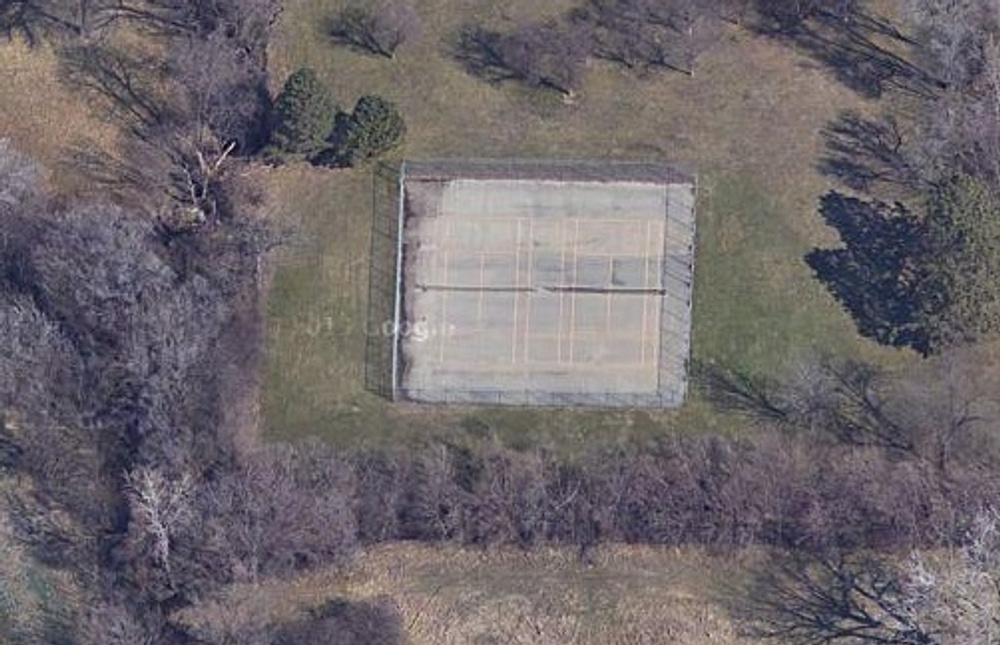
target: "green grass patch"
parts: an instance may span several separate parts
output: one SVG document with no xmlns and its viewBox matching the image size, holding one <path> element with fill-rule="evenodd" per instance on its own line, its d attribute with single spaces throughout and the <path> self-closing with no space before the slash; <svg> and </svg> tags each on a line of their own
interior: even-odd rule
<svg viewBox="0 0 1000 645">
<path fill-rule="evenodd" d="M 703 188 L 700 211 L 693 328 L 695 359 L 768 373 L 778 372 L 789 362 L 802 356 L 863 351 L 847 314 L 831 304 L 829 294 L 811 275 L 801 257 L 811 248 L 810 242 L 787 222 L 788 206 L 772 198 L 758 185 L 741 177 L 722 177 Z"/>
</svg>

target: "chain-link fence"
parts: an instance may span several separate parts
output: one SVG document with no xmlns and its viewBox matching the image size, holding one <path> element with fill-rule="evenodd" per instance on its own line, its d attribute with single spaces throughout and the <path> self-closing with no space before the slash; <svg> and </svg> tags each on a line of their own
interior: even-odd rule
<svg viewBox="0 0 1000 645">
<path fill-rule="evenodd" d="M 374 169 L 372 200 L 373 216 L 366 358 L 366 388 L 393 400 L 410 400 L 447 404 L 477 404 L 533 406 L 668 407 L 681 405 L 687 392 L 687 366 L 690 349 L 691 294 L 694 260 L 694 195 L 696 182 L 694 172 L 655 162 L 475 159 L 471 160 L 425 160 L 379 165 Z M 541 391 L 511 387 L 485 388 L 470 382 L 465 388 L 452 381 L 433 389 L 407 383 L 406 331 L 415 324 L 408 320 L 406 267 L 413 259 L 407 232 L 407 217 L 414 215 L 407 199 L 407 186 L 417 182 L 446 183 L 453 180 L 519 180 L 530 181 L 658 184 L 681 189 L 668 198 L 664 217 L 667 223 L 662 260 L 663 295 L 660 314 L 658 388 L 649 392 Z"/>
</svg>

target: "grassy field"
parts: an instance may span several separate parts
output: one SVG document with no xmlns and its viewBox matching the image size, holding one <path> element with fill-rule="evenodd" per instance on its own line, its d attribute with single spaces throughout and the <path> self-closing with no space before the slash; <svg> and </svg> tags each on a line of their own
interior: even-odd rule
<svg viewBox="0 0 1000 645">
<path fill-rule="evenodd" d="M 348 107 L 363 93 L 380 93 L 399 103 L 410 129 L 402 157 L 508 156 L 512 157 L 661 159 L 689 164 L 699 169 L 698 238 L 694 315 L 694 358 L 773 374 L 801 356 L 830 352 L 885 357 L 895 355 L 858 338 L 848 317 L 812 276 L 802 257 L 812 246 L 832 241 L 815 212 L 817 198 L 829 185 L 814 169 L 822 146 L 817 131 L 843 108 L 873 109 L 808 62 L 780 46 L 736 30 L 702 60 L 693 78 L 663 73 L 640 80 L 604 63 L 592 64 L 579 98 L 567 105 L 556 96 L 511 85 L 490 85 L 468 75 L 449 57 L 445 41 L 464 23 L 481 19 L 495 25 L 539 11 L 536 4 L 518 0 L 505 3 L 506 13 L 455 0 L 425 0 L 417 5 L 424 22 L 422 39 L 390 60 L 360 54 L 328 42 L 323 27 L 337 10 L 336 2 L 288 0 L 270 58 L 275 86 L 297 66 L 311 65 L 326 79 L 341 104 Z M 363 390 L 363 354 L 370 217 L 370 172 L 285 167 L 273 176 L 281 215 L 304 231 L 302 243 L 287 249 L 276 275 L 269 305 L 270 342 L 263 406 L 268 435 L 279 439 L 315 434 L 340 443 L 402 441 L 434 435 L 461 436 L 468 430 L 494 433 L 507 443 L 569 446 L 648 439 L 671 429 L 727 430 L 731 421 L 714 414 L 697 397 L 681 410 L 667 413 L 509 410 L 392 406 Z"/>
<path fill-rule="evenodd" d="M 238 585 L 175 618 L 194 625 L 222 614 L 235 617 L 269 616 L 274 619 L 290 619 L 303 609 L 319 606 L 331 597 L 366 598 L 389 596 L 399 606 L 412 645 L 584 645 L 681 643 L 685 645 L 738 645 L 746 642 L 728 617 L 724 606 L 734 584 L 732 559 L 713 556 L 694 549 L 664 549 L 640 547 L 610 547 L 599 550 L 591 563 L 583 564 L 572 549 L 548 549 L 525 552 L 513 550 L 477 551 L 457 548 L 398 544 L 371 549 L 362 555 L 346 576 L 341 571 L 319 571 L 288 581 L 268 581 L 258 587 Z M 742 554 L 740 560 L 753 560 L 754 554 Z"/>
<path fill-rule="evenodd" d="M 117 141 L 118 133 L 114 125 L 98 119 L 81 95 L 70 90 L 61 82 L 58 59 L 49 46 L 30 48 L 20 40 L 0 43 L 0 85 L 4 88 L 0 96 L 0 136 L 11 139 L 16 148 L 42 165 L 51 184 L 62 192 L 73 192 L 87 189 L 86 181 L 66 163 L 71 148 L 99 146 L 110 150 Z"/>
</svg>

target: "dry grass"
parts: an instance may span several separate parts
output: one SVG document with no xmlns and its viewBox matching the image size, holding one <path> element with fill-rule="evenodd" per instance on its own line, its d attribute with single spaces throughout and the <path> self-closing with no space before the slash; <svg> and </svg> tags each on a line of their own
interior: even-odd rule
<svg viewBox="0 0 1000 645">
<path fill-rule="evenodd" d="M 62 630 L 61 620 L 70 615 L 81 606 L 81 590 L 68 572 L 55 570 L 38 564 L 26 548 L 15 536 L 8 510 L 9 498 L 24 483 L 9 477 L 0 479 L 0 635 L 10 638 L 23 637 L 28 634 L 41 634 L 43 638 L 56 639 Z"/>
<path fill-rule="evenodd" d="M 483 644 L 586 645 L 681 643 L 688 645 L 733 645 L 743 643 L 722 604 L 728 589 L 754 555 L 746 552 L 735 557 L 712 556 L 698 550 L 616 546 L 599 549 L 590 563 L 582 563 L 573 549 L 542 549 L 529 552 L 507 549 L 481 552 L 450 546 L 431 546 L 398 543 L 381 546 L 362 554 L 350 572 L 315 572 L 291 581 L 268 581 L 259 586 L 237 586 L 176 617 L 189 624 L 205 623 L 222 614 L 290 619 L 300 610 L 318 606 L 333 597 L 366 598 L 389 596 L 399 605 L 412 645 L 479 645 Z"/>
<path fill-rule="evenodd" d="M 4 89 L 0 99 L 0 137 L 9 137 L 17 148 L 41 164 L 46 170 L 53 186 L 60 191 L 73 191 L 87 188 L 85 180 L 62 164 L 70 147 L 78 145 L 95 145 L 113 149 L 118 136 L 115 126 L 96 117 L 83 97 L 67 88 L 60 79 L 58 58 L 52 48 L 42 45 L 31 49 L 21 40 L 0 43 L 0 84 Z"/>
</svg>

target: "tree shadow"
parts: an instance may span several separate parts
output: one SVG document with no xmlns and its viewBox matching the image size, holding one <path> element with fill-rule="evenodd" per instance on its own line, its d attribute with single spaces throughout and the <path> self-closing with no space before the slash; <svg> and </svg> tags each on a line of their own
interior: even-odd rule
<svg viewBox="0 0 1000 645">
<path fill-rule="evenodd" d="M 878 98 L 888 89 L 893 88 L 921 96 L 932 96 L 943 87 L 942 82 L 905 57 L 902 52 L 916 43 L 887 19 L 869 12 L 860 3 L 849 0 L 828 4 L 758 0 L 759 23 L 755 26 L 758 32 L 790 44 L 833 72 L 840 83 L 868 98 Z"/>
<path fill-rule="evenodd" d="M 693 361 L 691 365 L 691 378 L 705 394 L 709 401 L 718 409 L 742 415 L 765 422 L 783 422 L 789 419 L 790 410 L 779 393 L 779 385 L 762 376 L 755 375 L 747 371 L 710 361 Z"/>
<path fill-rule="evenodd" d="M 365 9 L 355 6 L 350 6 L 325 21 L 324 35 L 329 38 L 335 44 L 346 48 L 358 54 L 391 58 L 391 53 L 383 50 L 373 36 L 368 13 Z"/>
<path fill-rule="evenodd" d="M 907 157 L 904 150 L 904 138 L 896 119 L 890 115 L 868 118 L 853 110 L 841 112 L 839 117 L 828 124 L 821 132 L 828 153 L 818 163 L 819 172 L 836 179 L 851 189 L 866 192 L 879 184 L 888 185 L 909 192 L 918 188 L 922 182 L 920 174 Z"/>
<path fill-rule="evenodd" d="M 87 44 L 61 48 L 59 55 L 59 72 L 62 82 L 83 97 L 94 112 L 115 123 L 128 137 L 128 145 L 109 149 L 85 137 L 69 144 L 59 162 L 60 166 L 85 178 L 94 190 L 106 193 L 126 203 L 139 204 L 150 191 L 147 170 L 152 166 L 134 162 L 146 152 L 148 136 L 170 117 L 156 89 L 162 78 L 149 62 L 118 49 L 101 45 Z"/>
<path fill-rule="evenodd" d="M 476 24 L 464 26 L 446 40 L 447 53 L 462 66 L 468 74 L 494 84 L 514 79 L 529 88 L 554 91 L 568 98 L 572 97 L 582 82 L 587 59 L 592 54 L 592 44 L 589 31 L 576 25 L 566 25 L 554 19 L 544 21 L 520 23 L 508 32 L 498 32 Z"/>
<path fill-rule="evenodd" d="M 28 46 L 34 48 L 48 41 L 70 38 L 79 38 L 85 36 L 85 24 L 73 14 L 72 7 L 44 6 L 48 3 L 28 0 L 0 0 L 0 35 L 8 40 L 20 36 Z"/>
<path fill-rule="evenodd" d="M 358 53 L 377 56 L 392 59 L 400 46 L 419 37 L 421 30 L 421 26 L 418 14 L 405 0 L 397 0 L 374 4 L 360 4 L 348 5 L 326 22 L 326 33 L 335 44 L 344 46 Z"/>
<path fill-rule="evenodd" d="M 133 134 L 160 124 L 167 120 L 168 114 L 164 107 L 164 100 L 156 88 L 165 81 L 161 72 L 151 60 L 142 60 L 120 49 L 98 45 L 82 45 L 64 48 L 60 53 L 59 64 L 60 77 L 70 88 L 96 101 L 97 107 L 107 110 L 113 119 Z"/>
<path fill-rule="evenodd" d="M 446 39 L 444 44 L 448 55 L 460 64 L 465 72 L 481 80 L 494 84 L 516 79 L 516 75 L 507 66 L 501 49 L 503 36 L 500 32 L 475 24 L 466 24 Z"/>
<path fill-rule="evenodd" d="M 591 43 L 591 55 L 614 64 L 641 78 L 647 78 L 659 71 L 674 71 L 690 77 L 694 75 L 697 58 L 717 44 L 722 39 L 724 19 L 719 12 L 705 5 L 678 3 L 651 3 L 645 0 L 618 0 L 612 3 L 605 0 L 588 0 L 568 13 L 570 23 L 586 34 Z"/>
<path fill-rule="evenodd" d="M 877 201 L 869 202 L 832 191 L 821 197 L 820 212 L 826 223 L 838 231 L 844 246 L 831 249 L 814 249 L 805 256 L 805 260 L 820 281 L 852 316 L 860 333 L 884 345 L 911 348 L 925 355 L 930 351 L 930 337 L 920 322 L 921 307 L 918 295 L 919 266 L 917 261 L 924 238 L 923 227 L 920 220 L 899 203 L 892 205 Z"/>
</svg>

